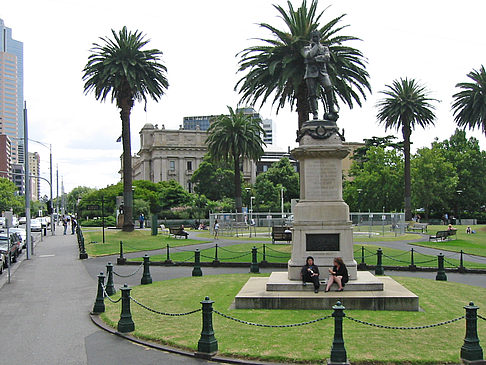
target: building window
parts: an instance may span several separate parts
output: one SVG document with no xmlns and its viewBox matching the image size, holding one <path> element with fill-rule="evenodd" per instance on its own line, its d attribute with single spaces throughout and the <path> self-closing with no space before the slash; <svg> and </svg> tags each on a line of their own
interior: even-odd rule
<svg viewBox="0 0 486 365">
<path fill-rule="evenodd" d="M 188 182 L 188 192 L 191 193 L 192 193 L 192 183 L 190 182 Z"/>
<path fill-rule="evenodd" d="M 187 171 L 192 171 L 192 161 L 187 161 Z"/>
<path fill-rule="evenodd" d="M 169 162 L 169 170 L 174 171 L 175 171 L 175 162 L 176 161 L 172 160 L 170 161 Z"/>
<path fill-rule="evenodd" d="M 263 165 L 263 172 L 266 172 L 268 169 L 268 165 Z"/>
</svg>

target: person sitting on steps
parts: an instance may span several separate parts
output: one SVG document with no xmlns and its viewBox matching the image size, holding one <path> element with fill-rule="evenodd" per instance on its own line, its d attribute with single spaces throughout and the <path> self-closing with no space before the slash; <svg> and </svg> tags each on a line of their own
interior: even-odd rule
<svg viewBox="0 0 486 365">
<path fill-rule="evenodd" d="M 329 273 L 330 273 L 325 292 L 329 292 L 330 288 L 334 282 L 338 285 L 338 292 L 343 291 L 343 288 L 348 281 L 349 281 L 349 277 L 347 269 L 341 257 L 335 257 L 333 264 L 334 264 L 333 269 L 329 268 Z"/>
<path fill-rule="evenodd" d="M 319 271 L 318 267 L 314 264 L 314 260 L 312 256 L 308 256 L 306 260 L 306 263 L 301 270 L 301 275 L 303 283 L 305 287 L 307 282 L 312 282 L 314 285 L 314 292 L 317 294 L 320 286 L 319 279 Z"/>
</svg>

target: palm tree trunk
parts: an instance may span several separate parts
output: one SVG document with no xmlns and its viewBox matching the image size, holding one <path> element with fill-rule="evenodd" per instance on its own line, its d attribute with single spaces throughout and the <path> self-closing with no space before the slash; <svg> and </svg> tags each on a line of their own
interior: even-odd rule
<svg viewBox="0 0 486 365">
<path fill-rule="evenodd" d="M 235 199 L 235 206 L 237 213 L 241 213 L 242 212 L 242 208 L 241 187 L 241 179 L 240 174 L 241 176 L 240 167 L 240 157 L 235 155 L 234 158 L 234 171 Z"/>
<path fill-rule="evenodd" d="M 132 169 L 131 150 L 130 127 L 130 119 L 131 105 L 134 105 L 128 100 L 122 102 L 120 115 L 122 122 L 122 133 L 123 155 L 123 186 L 124 208 L 124 221 L 122 230 L 126 232 L 130 232 L 134 230 L 133 217 L 133 203 L 132 180 Z"/>
<path fill-rule="evenodd" d="M 305 83 L 306 82 L 301 82 L 301 83 L 297 89 L 297 93 L 296 97 L 297 101 L 298 123 L 298 130 L 300 130 L 304 122 L 305 122 L 309 120 L 309 104 L 307 96 L 307 87 Z"/>
<path fill-rule="evenodd" d="M 407 120 L 402 127 L 402 132 L 404 140 L 404 196 L 405 216 L 405 220 L 409 222 L 412 218 L 411 205 L 411 183 L 410 160 L 410 137 L 411 133 L 410 124 Z"/>
</svg>

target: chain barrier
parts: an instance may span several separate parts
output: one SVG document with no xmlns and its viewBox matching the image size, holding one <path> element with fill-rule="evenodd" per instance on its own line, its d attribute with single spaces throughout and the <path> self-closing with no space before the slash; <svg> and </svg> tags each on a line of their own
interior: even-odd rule
<svg viewBox="0 0 486 365">
<path fill-rule="evenodd" d="M 478 314 L 477 313 L 477 317 L 485 321 L 486 321 L 486 318 Z"/>
<path fill-rule="evenodd" d="M 393 257 L 383 254 L 383 257 L 385 257 L 394 261 L 403 263 L 407 264 L 410 262 L 408 261 L 407 261 L 396 259 Z"/>
<path fill-rule="evenodd" d="M 265 246 L 266 250 L 268 250 L 278 253 L 285 254 L 285 252 L 279 251 L 272 248 L 267 245 Z"/>
<path fill-rule="evenodd" d="M 290 256 L 290 252 L 288 255 L 284 256 L 279 256 L 273 255 L 266 253 L 266 257 L 279 258 L 284 258 L 282 259 L 289 258 Z"/>
<path fill-rule="evenodd" d="M 220 246 L 218 246 L 218 250 L 219 249 L 223 251 L 230 252 L 228 253 L 242 254 L 245 252 L 241 251 L 232 251 Z"/>
<path fill-rule="evenodd" d="M 203 255 L 201 252 L 200 257 L 201 257 L 209 259 L 214 259 L 214 254 L 213 256 L 209 256 Z"/>
<path fill-rule="evenodd" d="M 458 265 L 453 263 L 452 263 L 444 258 L 444 262 L 453 267 L 458 267 Z"/>
<path fill-rule="evenodd" d="M 225 257 L 224 260 L 231 260 L 240 258 L 246 256 L 251 255 L 251 252 L 247 252 L 243 254 L 238 256 L 232 257 Z M 222 257 L 221 259 L 223 259 Z"/>
<path fill-rule="evenodd" d="M 104 298 L 108 298 L 110 301 L 110 302 L 115 304 L 121 301 L 122 299 L 122 297 L 118 298 L 120 299 L 115 300 L 111 299 L 111 297 L 107 294 L 106 289 L 106 288 L 102 283 L 101 285 L 103 290 L 103 294 Z"/>
<path fill-rule="evenodd" d="M 387 329 L 404 330 L 417 330 L 431 328 L 440 326 L 452 323 L 461 320 L 465 318 L 465 314 L 463 316 L 450 320 L 434 324 L 421 326 L 404 327 L 398 326 L 394 326 L 382 325 L 364 321 L 359 320 L 349 316 L 345 316 L 345 318 L 349 319 L 357 323 L 375 327 Z"/>
<path fill-rule="evenodd" d="M 190 315 L 191 314 L 196 313 L 202 310 L 201 308 L 192 311 L 181 313 L 170 313 L 158 311 L 151 308 L 141 303 L 131 296 L 129 296 L 130 300 L 131 300 L 136 303 L 136 304 L 149 311 L 160 315 L 169 316 L 174 316 L 174 317 Z"/>
<path fill-rule="evenodd" d="M 423 261 L 415 261 L 414 259 L 414 263 L 417 264 L 423 264 L 433 262 L 438 260 L 435 258 L 432 259 Z"/>
<path fill-rule="evenodd" d="M 248 325 L 271 328 L 285 328 L 301 326 L 310 324 L 314 323 L 330 318 L 332 318 L 332 315 L 330 315 L 315 319 L 310 321 L 293 324 L 281 325 L 272 325 L 256 323 L 250 322 L 235 318 L 220 312 L 213 308 L 213 312 L 227 319 L 233 320 L 233 321 Z"/>
<path fill-rule="evenodd" d="M 134 275 L 143 267 L 143 263 L 142 262 L 139 266 L 133 273 L 126 275 L 119 274 L 117 273 L 113 270 L 113 274 L 119 277 L 125 278 L 130 277 Z"/>
</svg>

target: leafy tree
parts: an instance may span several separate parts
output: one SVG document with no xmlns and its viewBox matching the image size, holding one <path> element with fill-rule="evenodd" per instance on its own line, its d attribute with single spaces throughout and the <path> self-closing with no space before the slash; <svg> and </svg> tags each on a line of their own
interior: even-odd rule
<svg viewBox="0 0 486 365">
<path fill-rule="evenodd" d="M 452 163 L 447 161 L 442 150 L 436 147 L 430 148 L 420 148 L 411 160 L 412 185 L 413 199 L 414 205 L 425 209 L 425 219 L 429 218 L 431 210 L 441 213 L 448 204 L 451 196 L 455 196 L 455 189 L 458 179 L 455 169 Z"/>
<path fill-rule="evenodd" d="M 21 210 L 23 206 L 22 202 L 22 198 L 16 195 L 17 188 L 13 182 L 6 178 L 1 177 L 0 180 L 0 212 L 7 211 L 12 209 L 14 213 L 18 213 Z"/>
<path fill-rule="evenodd" d="M 160 205 L 163 210 L 169 209 L 173 207 L 178 207 L 186 205 L 191 203 L 192 199 L 191 194 L 186 191 L 178 182 L 174 180 L 168 181 L 162 181 L 156 184 L 160 184 Z"/>
<path fill-rule="evenodd" d="M 343 182 L 343 198 L 350 207 L 351 211 L 382 211 L 383 207 L 387 211 L 400 211 L 403 206 L 403 202 L 402 198 L 403 194 L 403 160 L 400 154 L 394 149 L 386 149 L 381 146 L 373 146 L 367 151 L 365 161 L 361 164 L 353 160 L 349 173 L 353 180 Z"/>
<path fill-rule="evenodd" d="M 369 139 L 364 139 L 365 146 L 357 148 L 353 153 L 351 157 L 354 161 L 361 164 L 366 161 L 366 153 L 372 146 L 385 148 L 390 147 L 398 150 L 403 152 L 403 142 L 395 142 L 396 137 L 392 135 L 390 135 L 383 137 L 378 137 L 374 136 Z"/>
<path fill-rule="evenodd" d="M 300 194 L 299 175 L 295 170 L 288 158 L 284 157 L 277 162 L 271 165 L 269 169 L 265 172 L 259 175 L 260 176 L 264 175 L 268 180 L 272 182 L 275 186 L 280 184 L 284 189 L 284 200 L 289 201 L 293 199 L 299 198 Z"/>
<path fill-rule="evenodd" d="M 386 85 L 387 90 L 380 92 L 387 96 L 379 101 L 377 105 L 379 110 L 377 116 L 379 123 L 385 125 L 385 130 L 391 129 L 402 130 L 404 145 L 404 194 L 405 216 L 405 220 L 411 220 L 412 216 L 411 207 L 410 143 L 411 132 L 418 126 L 423 128 L 434 124 L 435 115 L 433 111 L 436 108 L 430 103 L 437 100 L 428 96 L 429 94 L 425 87 L 417 83 L 414 79 L 401 78 L 398 80 L 394 80 L 392 85 Z"/>
<path fill-rule="evenodd" d="M 212 200 L 220 200 L 226 197 L 231 197 L 234 193 L 235 189 L 234 182 L 234 172 L 232 169 L 231 164 L 223 161 L 217 162 L 214 161 L 209 154 L 206 154 L 202 162 L 192 176 L 190 181 L 195 184 L 194 189 L 196 193 L 205 195 L 208 198 Z"/>
<path fill-rule="evenodd" d="M 352 108 L 355 102 L 361 106 L 361 98 L 366 99 L 366 91 L 370 91 L 369 75 L 365 68 L 365 59 L 360 51 L 343 44 L 360 39 L 352 36 L 339 35 L 341 31 L 347 26 L 339 25 L 345 14 L 332 19 L 321 27 L 319 23 L 326 9 L 319 13 L 317 10 L 318 0 L 312 0 L 310 6 L 303 0 L 301 5 L 296 11 L 288 0 L 288 12 L 279 5 L 273 5 L 286 26 L 283 30 L 265 23 L 258 24 L 263 28 L 271 32 L 272 37 L 268 39 L 261 39 L 263 44 L 247 48 L 240 53 L 239 72 L 247 72 L 239 81 L 235 88 L 242 96 L 242 103 L 250 102 L 254 104 L 260 99 L 262 106 L 269 97 L 273 99 L 271 104 L 277 104 L 277 111 L 288 103 L 292 109 L 296 105 L 299 129 L 309 116 L 309 107 L 307 97 L 307 86 L 304 79 L 305 69 L 305 62 L 301 51 L 308 43 L 312 31 L 318 30 L 321 35 L 321 42 L 329 46 L 331 54 L 331 61 L 328 67 L 328 71 L 334 91 L 345 104 Z"/>
<path fill-rule="evenodd" d="M 83 186 L 79 186 L 74 188 L 67 194 L 66 199 L 66 203 L 67 207 L 73 211 L 75 211 L 79 199 L 80 199 L 85 195 L 89 193 L 94 192 L 96 189 L 88 187 Z"/>
<path fill-rule="evenodd" d="M 483 65 L 481 65 L 480 69 L 471 71 L 467 76 L 474 82 L 467 82 L 459 83 L 455 86 L 463 90 L 453 95 L 454 101 L 452 107 L 454 115 L 454 119 L 458 126 L 471 129 L 480 128 L 486 136 L 486 71 Z"/>
<path fill-rule="evenodd" d="M 231 107 L 228 107 L 229 115 L 221 115 L 217 117 L 208 130 L 207 142 L 209 152 L 216 161 L 233 161 L 235 206 L 237 212 L 242 212 L 241 185 L 241 164 L 245 158 L 257 161 L 263 153 L 262 145 L 264 144 L 262 137 L 264 133 L 259 120 L 253 116 L 245 114 L 241 111 L 235 113 Z"/>
<path fill-rule="evenodd" d="M 132 217 L 132 176 L 130 128 L 130 114 L 135 100 L 147 102 L 147 95 L 157 101 L 168 87 L 168 83 L 165 75 L 166 67 L 160 63 L 161 52 L 156 49 L 141 50 L 149 42 L 140 31 L 131 32 L 124 27 L 118 33 L 112 30 L 113 39 L 101 38 L 102 44 L 94 43 L 87 63 L 83 70 L 84 90 L 87 93 L 91 91 L 95 94 L 96 99 L 103 101 L 111 94 L 111 102 L 115 101 L 119 109 L 122 123 L 123 161 L 123 192 L 126 216 L 123 227 L 123 231 L 133 231 L 134 227 Z"/>
<path fill-rule="evenodd" d="M 280 196 L 281 192 L 280 187 L 282 185 L 275 185 L 263 174 L 258 175 L 254 188 L 255 190 L 255 197 L 254 210 L 259 211 L 280 211 Z"/>
<path fill-rule="evenodd" d="M 458 196 L 456 191 L 461 189 L 460 206 L 461 210 L 468 212 L 479 212 L 486 199 L 486 181 L 484 178 L 484 171 L 486 171 L 486 152 L 480 149 L 479 142 L 476 138 L 472 137 L 468 139 L 464 130 L 456 129 L 455 133 L 448 139 L 441 142 L 434 142 L 433 147 L 441 150 L 442 154 L 446 160 L 452 164 L 455 172 L 456 170 L 458 179 L 453 192 L 449 195 L 446 206 L 449 208 L 459 208 L 457 205 Z"/>
</svg>

